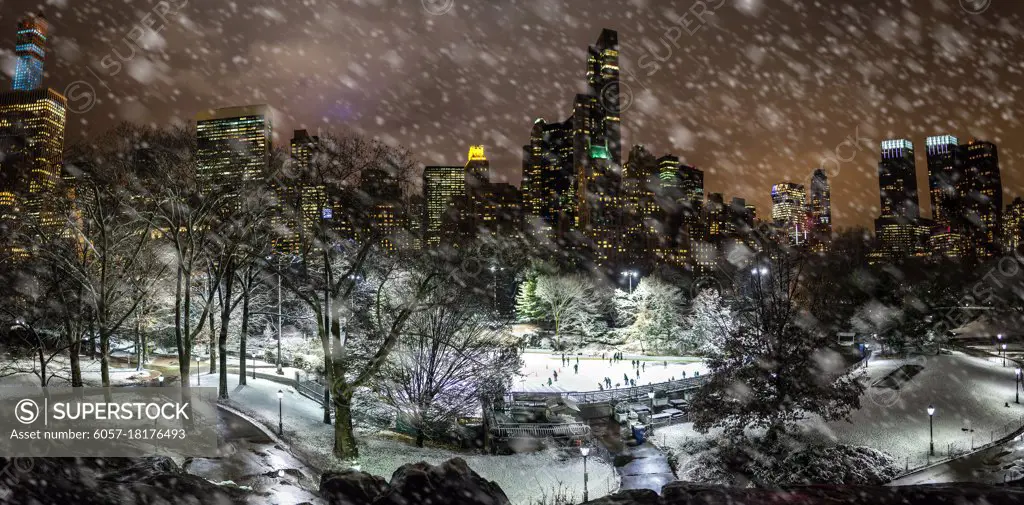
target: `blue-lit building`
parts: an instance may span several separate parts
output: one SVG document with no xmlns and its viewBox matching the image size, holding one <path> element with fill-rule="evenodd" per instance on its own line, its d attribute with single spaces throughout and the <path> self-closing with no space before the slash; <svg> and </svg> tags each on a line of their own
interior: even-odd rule
<svg viewBox="0 0 1024 505">
<path fill-rule="evenodd" d="M 17 59 L 12 89 L 18 91 L 28 91 L 39 89 L 42 85 L 46 47 L 46 38 L 48 30 L 48 24 L 44 16 L 40 15 L 30 15 L 19 22 L 16 45 L 16 55 Z"/>
</svg>

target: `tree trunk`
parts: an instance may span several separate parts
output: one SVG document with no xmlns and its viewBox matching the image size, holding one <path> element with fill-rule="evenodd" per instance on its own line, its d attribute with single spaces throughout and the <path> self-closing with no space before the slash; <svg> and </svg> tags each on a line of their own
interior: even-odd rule
<svg viewBox="0 0 1024 505">
<path fill-rule="evenodd" d="M 424 432 L 422 426 L 417 428 L 416 441 L 416 446 L 420 448 L 424 448 L 425 437 Z"/>
<path fill-rule="evenodd" d="M 95 360 L 95 345 L 94 318 L 91 314 L 88 319 L 88 334 L 89 336 L 88 341 L 87 354 L 91 359 Z"/>
<path fill-rule="evenodd" d="M 45 351 L 44 347 L 40 344 L 38 351 L 38 357 L 40 365 L 40 373 L 41 387 L 47 387 L 46 363 L 45 356 Z"/>
<path fill-rule="evenodd" d="M 243 286 L 242 299 L 242 315 L 239 350 L 240 361 L 239 370 L 239 385 L 246 385 L 246 352 L 249 318 L 250 290 Z"/>
<path fill-rule="evenodd" d="M 79 388 L 84 386 L 82 379 L 80 362 L 81 340 L 76 334 L 70 337 L 71 343 L 69 349 L 69 355 L 71 374 L 71 379 L 72 387 Z"/>
<path fill-rule="evenodd" d="M 185 270 L 183 265 L 179 264 L 177 278 L 175 300 L 175 335 L 179 361 L 179 368 L 181 387 L 189 387 L 190 383 L 189 378 L 191 354 L 191 340 L 189 318 L 190 304 L 191 277 Z"/>
<path fill-rule="evenodd" d="M 224 290 L 221 299 L 221 321 L 220 334 L 217 346 L 220 352 L 221 366 L 221 371 L 219 375 L 220 383 L 220 391 L 219 398 L 228 400 L 226 351 L 227 337 L 231 308 L 232 290 L 234 275 L 232 271 L 232 260 L 229 258 L 224 277 Z M 216 369 L 213 356 L 213 348 L 211 345 L 211 373 Z"/>
<path fill-rule="evenodd" d="M 141 371 L 144 357 L 144 342 L 142 336 L 142 329 L 141 316 L 138 312 L 136 315 L 135 341 L 136 347 L 137 371 Z"/>
<path fill-rule="evenodd" d="M 110 336 L 106 328 L 105 329 L 106 324 L 101 322 L 100 327 L 100 349 L 101 371 L 101 383 L 102 387 L 106 388 L 110 387 L 109 366 L 109 356 Z"/>
<path fill-rule="evenodd" d="M 209 366 L 209 373 L 213 374 L 217 372 L 217 351 L 219 348 L 219 342 L 217 337 L 217 333 L 215 329 L 215 318 L 211 315 L 209 322 L 209 333 L 210 337 L 209 342 L 209 357 L 210 361 Z M 224 320 L 224 316 L 222 313 L 222 329 L 226 327 L 226 323 Z M 221 301 L 222 307 L 230 306 L 230 303 L 225 303 L 223 299 Z M 213 296 L 212 290 L 209 296 Z"/>
<path fill-rule="evenodd" d="M 334 388 L 335 424 L 334 422 L 335 440 L 333 453 L 336 457 L 346 460 L 355 460 L 359 455 L 354 434 L 351 415 L 351 405 L 352 393 L 339 391 L 340 388 Z"/>
</svg>

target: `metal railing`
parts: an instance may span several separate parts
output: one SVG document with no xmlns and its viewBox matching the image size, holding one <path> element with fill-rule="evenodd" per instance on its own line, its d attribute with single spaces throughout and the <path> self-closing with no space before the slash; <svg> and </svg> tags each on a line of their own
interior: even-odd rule
<svg viewBox="0 0 1024 505">
<path fill-rule="evenodd" d="M 535 438 L 572 439 L 589 437 L 591 430 L 589 425 L 582 423 L 550 423 L 546 424 L 518 423 L 514 424 L 498 424 L 491 428 L 491 433 L 495 436 L 502 439 Z"/>
<path fill-rule="evenodd" d="M 528 402 L 532 399 L 547 397 L 562 397 L 567 398 L 579 404 L 594 404 L 614 402 L 625 400 L 646 399 L 650 392 L 661 393 L 672 393 L 697 389 L 710 379 L 710 375 L 705 375 L 690 378 L 659 383 L 599 391 L 579 392 L 511 392 L 513 402 L 524 401 Z"/>
</svg>

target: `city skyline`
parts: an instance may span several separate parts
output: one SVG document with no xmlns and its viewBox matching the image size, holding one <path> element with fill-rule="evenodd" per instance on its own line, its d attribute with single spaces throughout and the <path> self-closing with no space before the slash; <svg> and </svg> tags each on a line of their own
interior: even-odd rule
<svg viewBox="0 0 1024 505">
<path fill-rule="evenodd" d="M 79 21 L 79 7 L 48 6 L 52 44 L 44 84 L 69 94 L 68 144 L 105 130 L 119 120 L 164 123 L 189 120 L 199 111 L 249 103 L 268 103 L 280 112 L 275 146 L 286 146 L 292 129 L 348 128 L 408 147 L 422 165 L 463 164 L 466 145 L 482 144 L 488 149 L 495 181 L 520 182 L 521 146 L 529 140 L 529 124 L 539 116 L 554 122 L 570 114 L 573 94 L 586 91 L 578 76 L 585 71 L 586 48 L 604 26 L 619 31 L 624 86 L 632 94 L 622 103 L 622 147 L 643 143 L 657 156 L 672 154 L 706 172 L 708 190 L 742 198 L 767 210 L 771 185 L 786 180 L 807 184 L 814 169 L 824 166 L 832 184 L 833 222 L 837 227 L 868 226 L 877 214 L 877 145 L 884 138 L 908 138 L 921 147 L 927 136 L 949 134 L 962 139 L 980 138 L 1000 145 L 1006 202 L 1022 192 L 1024 177 L 1013 173 L 1024 128 L 999 110 L 1018 100 L 1021 89 L 1006 83 L 1013 63 L 997 59 L 1022 43 L 1006 33 L 1005 19 L 1019 19 L 1024 11 L 1019 4 L 996 4 L 982 14 L 966 15 L 956 2 L 919 2 L 880 17 L 898 2 L 874 1 L 840 11 L 810 6 L 772 6 L 746 1 L 727 2 L 692 35 L 684 30 L 673 47 L 673 21 L 688 11 L 685 1 L 658 7 L 597 2 L 585 13 L 561 5 L 478 6 L 457 4 L 447 13 L 432 14 L 419 4 L 400 8 L 388 3 L 319 12 L 277 1 L 239 14 L 188 4 L 161 17 L 150 11 L 114 12 L 110 27 L 87 26 Z M 187 37 L 214 24 L 227 32 L 221 39 L 197 41 L 211 56 L 197 62 Z M 826 39 L 853 52 L 854 66 L 828 50 L 806 56 L 811 43 Z M 124 39 L 148 15 L 158 33 L 130 46 Z M 709 42 L 721 35 L 748 51 L 724 52 Z M 962 64 L 939 84 L 933 71 L 952 62 Z M 960 88 L 972 74 L 990 76 L 968 92 Z M 488 90 L 461 78 L 483 70 Z M 917 45 L 924 23 L 941 27 Z M 844 20 L 861 36 L 835 34 Z M 820 20 L 801 37 L 792 25 Z M 36 4 L 14 1 L 9 7 L 32 11 Z M 14 47 L 14 31 L 4 31 L 5 47 Z M 758 37 L 768 27 L 787 36 Z M 918 187 L 927 187 L 927 174 L 918 171 Z M 82 102 L 89 89 L 95 91 L 96 103 Z M 930 203 L 922 197 L 921 215 L 930 215 Z M 379 24 L 396 27 L 393 32 L 374 31 Z M 924 149 L 918 149 L 918 166 L 925 166 Z M 317 29 L 314 41 L 298 40 Z M 460 51 L 468 42 L 479 51 Z M 914 63 L 896 69 L 894 61 Z M 416 46 L 403 42 L 416 36 Z"/>
</svg>

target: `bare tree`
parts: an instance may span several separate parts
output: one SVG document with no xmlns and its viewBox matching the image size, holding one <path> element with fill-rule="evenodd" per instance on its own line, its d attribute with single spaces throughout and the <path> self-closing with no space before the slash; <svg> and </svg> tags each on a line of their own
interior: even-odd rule
<svg viewBox="0 0 1024 505">
<path fill-rule="evenodd" d="M 517 346 L 507 331 L 509 323 L 473 301 L 479 299 L 463 288 L 451 286 L 443 292 L 435 292 L 424 302 L 427 308 L 413 316 L 408 332 L 404 335 L 374 384 L 387 403 L 397 409 L 399 414 L 416 429 L 416 445 L 422 447 L 428 433 L 452 423 L 459 417 L 473 415 L 479 411 L 482 397 L 493 393 L 494 384 L 509 385 L 520 364 Z"/>
</svg>

